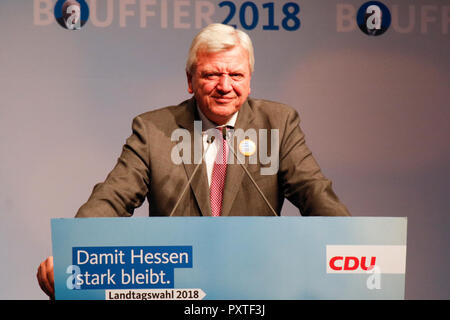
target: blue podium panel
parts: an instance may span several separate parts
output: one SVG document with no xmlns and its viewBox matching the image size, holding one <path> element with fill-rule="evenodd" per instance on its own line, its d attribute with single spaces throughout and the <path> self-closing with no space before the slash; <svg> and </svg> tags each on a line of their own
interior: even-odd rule
<svg viewBox="0 0 450 320">
<path fill-rule="evenodd" d="M 315 217 L 158 217 L 137 218 L 103 218 L 51 219 L 56 299 L 240 299 L 403 299 L 405 283 L 406 243 L 407 218 Z"/>
</svg>

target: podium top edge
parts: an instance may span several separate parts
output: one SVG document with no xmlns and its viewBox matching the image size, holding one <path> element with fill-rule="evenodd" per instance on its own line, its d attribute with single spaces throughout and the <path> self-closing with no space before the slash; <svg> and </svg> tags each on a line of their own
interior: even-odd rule
<svg viewBox="0 0 450 320">
<path fill-rule="evenodd" d="M 406 220 L 409 218 L 406 216 L 342 216 L 280 216 L 276 217 L 272 216 L 224 216 L 218 217 L 200 216 L 196 217 L 188 216 L 177 216 L 173 217 L 161 216 L 143 217 L 85 217 L 81 218 L 71 217 L 61 217 L 51 218 L 51 221 L 66 220 L 112 220 L 145 219 L 188 219 L 214 219 L 218 220 L 229 219 L 272 219 L 305 219 L 307 220 L 312 219 L 347 220 L 345 219 L 354 220 L 379 219 L 389 219 L 402 220 Z"/>
</svg>

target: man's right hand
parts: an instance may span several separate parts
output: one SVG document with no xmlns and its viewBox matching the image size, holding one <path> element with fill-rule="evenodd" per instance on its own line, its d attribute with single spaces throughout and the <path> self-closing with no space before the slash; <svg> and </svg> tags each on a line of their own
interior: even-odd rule
<svg viewBox="0 0 450 320">
<path fill-rule="evenodd" d="M 53 256 L 50 256 L 40 264 L 38 268 L 37 275 L 36 275 L 40 286 L 43 291 L 53 300 L 55 299 L 54 288 L 54 273 L 53 260 Z"/>
</svg>

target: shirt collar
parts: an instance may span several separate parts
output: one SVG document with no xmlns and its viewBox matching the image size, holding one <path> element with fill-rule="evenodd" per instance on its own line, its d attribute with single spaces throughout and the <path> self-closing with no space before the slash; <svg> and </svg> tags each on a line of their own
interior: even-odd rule
<svg viewBox="0 0 450 320">
<path fill-rule="evenodd" d="M 204 132 L 205 131 L 209 129 L 219 127 L 219 126 L 208 119 L 203 113 L 197 105 L 197 110 L 199 115 L 202 122 L 202 127 Z M 238 111 L 233 114 L 233 115 L 229 120 L 224 126 L 231 127 L 233 127 L 234 128 L 239 111 Z"/>
</svg>

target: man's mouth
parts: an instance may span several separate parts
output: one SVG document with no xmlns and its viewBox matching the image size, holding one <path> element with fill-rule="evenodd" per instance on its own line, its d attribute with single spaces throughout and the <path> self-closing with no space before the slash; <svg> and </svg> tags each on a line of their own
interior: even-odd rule
<svg viewBox="0 0 450 320">
<path fill-rule="evenodd" d="M 234 99 L 233 97 L 214 97 L 214 99 L 217 103 L 224 104 L 228 103 Z"/>
</svg>

